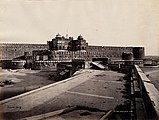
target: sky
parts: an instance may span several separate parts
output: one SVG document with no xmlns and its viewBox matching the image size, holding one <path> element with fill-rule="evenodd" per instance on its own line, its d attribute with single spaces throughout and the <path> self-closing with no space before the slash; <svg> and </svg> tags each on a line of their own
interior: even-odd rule
<svg viewBox="0 0 159 120">
<path fill-rule="evenodd" d="M 78 35 L 82 35 L 87 41 L 91 45 L 114 46 L 141 46 L 145 47 L 146 55 L 159 55 L 159 0 L 0 0 L 0 42 L 15 43 L 45 43 L 55 37 L 56 34 L 59 33 L 64 36 L 68 35 L 74 37 L 75 40 Z"/>
</svg>

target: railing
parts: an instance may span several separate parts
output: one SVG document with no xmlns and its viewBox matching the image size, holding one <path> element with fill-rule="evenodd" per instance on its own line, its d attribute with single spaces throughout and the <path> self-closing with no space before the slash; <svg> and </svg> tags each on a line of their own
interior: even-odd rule
<svg viewBox="0 0 159 120">
<path fill-rule="evenodd" d="M 146 75 L 140 68 L 139 66 L 135 65 L 133 71 L 134 69 L 134 73 L 136 76 L 140 90 L 141 96 L 143 99 L 145 108 L 147 113 L 147 117 L 150 119 L 157 119 L 155 120 L 159 119 L 159 92 L 153 84 Z"/>
</svg>

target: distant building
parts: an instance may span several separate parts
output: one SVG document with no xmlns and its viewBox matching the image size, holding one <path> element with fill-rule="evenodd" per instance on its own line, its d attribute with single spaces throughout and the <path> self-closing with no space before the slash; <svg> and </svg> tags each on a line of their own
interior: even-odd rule
<svg viewBox="0 0 159 120">
<path fill-rule="evenodd" d="M 92 61 L 93 58 L 108 58 L 108 59 L 113 61 L 114 59 L 115 61 L 122 60 L 140 60 L 144 59 L 145 54 L 144 47 L 126 47 L 106 46 L 90 46 L 86 41 L 80 34 L 77 38 L 78 39 L 73 39 L 73 37 L 67 37 L 69 38 L 59 35 L 61 34 L 57 34 L 51 41 L 47 41 L 47 44 L 3 44 L 5 43 L 0 44 L 0 60 L 11 60 L 14 58 L 16 58 L 21 56 L 25 56 L 27 62 L 28 61 L 30 66 L 32 63 L 34 68 L 40 69 L 44 67 L 48 68 L 52 67 L 56 67 L 56 63 L 61 62 L 68 62 L 74 60 L 79 60 Z"/>
<path fill-rule="evenodd" d="M 51 40 L 53 41 L 48 41 L 49 50 L 68 50 L 68 46 L 69 42 L 73 39 L 71 37 L 68 39 L 63 36 L 62 36 L 59 34 L 58 33 L 54 39 Z"/>
</svg>

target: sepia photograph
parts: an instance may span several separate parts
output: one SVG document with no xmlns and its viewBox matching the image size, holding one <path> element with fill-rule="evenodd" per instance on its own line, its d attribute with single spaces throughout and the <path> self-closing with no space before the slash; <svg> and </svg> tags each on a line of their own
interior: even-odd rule
<svg viewBox="0 0 159 120">
<path fill-rule="evenodd" d="M 159 120 L 159 0 L 0 0 L 0 120 Z"/>
</svg>

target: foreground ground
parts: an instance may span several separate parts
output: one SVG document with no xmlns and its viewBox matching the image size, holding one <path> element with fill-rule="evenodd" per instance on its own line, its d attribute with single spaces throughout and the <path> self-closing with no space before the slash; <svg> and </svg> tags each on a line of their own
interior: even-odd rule
<svg viewBox="0 0 159 120">
<path fill-rule="evenodd" d="M 51 74 L 55 74 L 55 72 L 53 71 L 48 71 L 32 70 L 20 70 L 20 69 L 15 71 L 11 71 L 6 69 L 5 70 L 1 69 L 0 72 L 0 81 L 11 80 L 15 81 L 14 82 L 14 84 L 8 85 L 6 85 L 2 87 L 0 87 L 0 100 L 20 94 L 31 90 L 39 88 L 44 86 L 56 82 L 54 81 L 49 79 L 49 75 Z"/>
<path fill-rule="evenodd" d="M 127 110 L 125 118 L 119 118 L 125 120 L 130 110 L 128 107 L 130 102 L 127 88 L 130 88 L 127 83 L 127 79 L 125 79 L 125 74 L 120 73 L 111 71 L 91 70 L 84 70 L 83 74 L 79 74 L 66 80 L 55 83 L 33 91 L 29 92 L 24 95 L 13 98 L 6 100 L 0 102 L 0 108 L 4 111 L 0 113 L 6 118 L 4 119 L 20 119 L 18 118 L 32 119 L 36 118 L 36 115 L 41 115 L 44 117 L 49 113 L 54 115 L 55 111 L 66 109 L 65 113 L 60 115 L 49 118 L 50 119 L 65 119 L 69 120 L 76 119 L 85 119 L 90 120 L 95 119 L 99 119 L 108 113 L 113 110 L 119 110 L 115 108 L 125 108 Z M 74 111 L 68 112 L 71 108 Z M 124 116 L 119 116 L 122 117 Z"/>
</svg>

